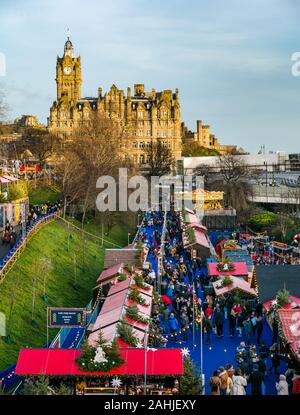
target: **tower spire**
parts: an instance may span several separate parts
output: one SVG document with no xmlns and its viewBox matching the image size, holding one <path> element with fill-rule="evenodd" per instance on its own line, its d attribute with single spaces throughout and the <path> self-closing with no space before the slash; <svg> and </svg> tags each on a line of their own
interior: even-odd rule
<svg viewBox="0 0 300 415">
<path fill-rule="evenodd" d="M 68 27 L 67 29 L 67 41 L 65 42 L 64 51 L 64 56 L 68 55 L 69 56 L 73 58 L 74 56 L 74 50 L 73 45 L 70 39 L 70 31 Z"/>
</svg>

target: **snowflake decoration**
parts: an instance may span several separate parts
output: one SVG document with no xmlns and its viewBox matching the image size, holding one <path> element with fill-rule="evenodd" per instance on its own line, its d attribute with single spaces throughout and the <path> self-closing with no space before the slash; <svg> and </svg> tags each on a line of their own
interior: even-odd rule
<svg viewBox="0 0 300 415">
<path fill-rule="evenodd" d="M 181 349 L 181 355 L 184 357 L 188 357 L 190 355 L 190 351 L 189 349 L 185 347 L 186 348 Z"/>
<path fill-rule="evenodd" d="M 116 377 L 111 381 L 111 383 L 112 387 L 117 388 L 119 388 L 122 384 L 122 383 L 121 379 L 120 379 Z"/>
<path fill-rule="evenodd" d="M 144 347 L 142 343 L 140 342 L 138 342 L 136 346 L 136 347 L 140 349 Z"/>
</svg>

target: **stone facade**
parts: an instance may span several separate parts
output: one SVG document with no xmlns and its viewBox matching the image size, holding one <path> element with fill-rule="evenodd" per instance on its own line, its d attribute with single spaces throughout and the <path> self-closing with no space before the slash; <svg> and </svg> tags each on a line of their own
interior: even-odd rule
<svg viewBox="0 0 300 415">
<path fill-rule="evenodd" d="M 182 124 L 182 139 L 184 144 L 192 143 L 196 143 L 200 146 L 214 150 L 216 150 L 222 155 L 230 153 L 237 150 L 237 147 L 234 145 L 225 145 L 219 144 L 218 140 L 215 135 L 211 133 L 210 126 L 208 125 L 204 125 L 201 120 L 197 120 L 197 128 L 196 132 L 189 131 L 183 122 Z"/>
<path fill-rule="evenodd" d="M 93 111 L 97 111 L 111 118 L 118 120 L 126 133 L 126 138 L 121 146 L 122 155 L 131 159 L 135 163 L 142 164 L 147 163 L 145 151 L 150 144 L 159 140 L 166 146 L 171 149 L 175 158 L 181 157 L 183 143 L 193 140 L 206 147 L 212 147 L 219 146 L 216 139 L 210 133 L 209 126 L 203 126 L 199 120 L 197 124 L 197 133 L 190 133 L 181 121 L 181 117 L 178 88 L 174 93 L 171 89 L 158 92 L 154 89 L 150 92 L 146 92 L 143 84 L 135 84 L 132 93 L 131 88 L 127 88 L 126 94 L 114 85 L 103 95 L 102 88 L 98 88 L 98 96 L 81 98 L 81 91 L 82 80 L 81 75 L 81 57 L 75 57 L 72 43 L 69 38 L 65 44 L 63 57 L 57 57 L 56 71 L 57 97 L 50 110 L 50 116 L 48 120 L 48 127 L 50 131 L 66 137 L 83 122 L 89 120 Z"/>
<path fill-rule="evenodd" d="M 122 150 L 129 157 L 136 163 L 142 164 L 147 163 L 145 149 L 153 142 L 160 140 L 163 144 L 171 149 L 175 157 L 180 157 L 182 148 L 181 129 L 181 121 L 178 91 L 165 90 L 161 92 L 154 91 L 146 92 L 143 84 L 134 84 L 133 94 L 129 87 L 126 94 L 114 85 L 103 95 L 102 88 L 98 88 L 98 96 L 81 98 L 81 66 L 80 57 L 74 57 L 73 43 L 68 39 L 65 45 L 63 58 L 57 57 L 56 73 L 57 93 L 57 99 L 53 104 L 50 110 L 50 117 L 48 123 L 49 130 L 58 134 L 68 136 L 82 121 L 90 119 L 92 111 L 99 111 L 107 116 L 118 120 L 130 136 Z"/>
</svg>

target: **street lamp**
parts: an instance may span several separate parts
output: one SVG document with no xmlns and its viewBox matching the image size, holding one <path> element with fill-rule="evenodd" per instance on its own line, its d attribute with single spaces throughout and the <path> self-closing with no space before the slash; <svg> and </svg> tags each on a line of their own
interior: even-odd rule
<svg viewBox="0 0 300 415">
<path fill-rule="evenodd" d="M 128 246 L 130 243 L 130 239 L 131 233 L 128 233 Z"/>
</svg>

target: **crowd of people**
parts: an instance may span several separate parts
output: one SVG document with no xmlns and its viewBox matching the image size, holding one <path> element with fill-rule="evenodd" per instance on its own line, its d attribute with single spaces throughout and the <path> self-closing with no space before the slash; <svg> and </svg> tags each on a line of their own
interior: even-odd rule
<svg viewBox="0 0 300 415">
<path fill-rule="evenodd" d="M 265 394 L 265 382 L 269 374 L 273 373 L 277 376 L 276 387 L 277 393 L 281 395 L 297 393 L 298 377 L 300 382 L 300 374 L 291 367 L 284 373 L 279 373 L 280 361 L 286 357 L 281 354 L 278 335 L 278 327 L 275 320 L 272 328 L 273 332 L 272 346 L 268 347 L 264 341 L 264 318 L 262 305 L 244 302 L 236 296 L 218 297 L 214 295 L 204 295 L 204 289 L 208 284 L 210 278 L 207 274 L 205 261 L 200 258 L 192 258 L 190 252 L 184 249 L 180 219 L 180 213 L 171 211 L 167 213 L 164 248 L 163 267 L 161 281 L 161 302 L 155 299 L 153 309 L 153 317 L 150 329 L 155 334 L 151 338 L 152 344 L 157 347 L 165 347 L 170 340 L 180 344 L 187 342 L 194 325 L 195 329 L 202 327 L 205 342 L 210 345 L 213 338 L 232 337 L 240 337 L 241 341 L 236 351 L 235 364 L 230 363 L 215 370 L 209 382 L 212 395 L 245 395 L 248 384 L 250 393 L 254 395 Z M 140 239 L 147 244 L 152 265 L 158 262 L 161 249 L 161 234 L 164 218 L 161 212 L 149 212 L 141 228 Z M 147 281 L 153 285 L 157 285 L 157 272 L 151 265 L 145 276 Z"/>
<path fill-rule="evenodd" d="M 293 252 L 293 247 L 290 247 L 290 249 L 284 249 L 286 250 L 279 249 L 269 244 L 259 241 L 251 241 L 246 244 L 246 248 L 249 254 L 252 258 L 254 265 L 300 265 L 300 257 L 298 253 Z"/>
<path fill-rule="evenodd" d="M 22 234 L 22 228 L 25 222 L 25 229 L 27 229 L 36 222 L 35 221 L 45 216 L 55 212 L 61 209 L 61 202 L 57 202 L 53 203 L 47 203 L 40 205 L 30 205 L 29 210 L 26 220 L 23 224 L 23 218 L 21 218 L 16 226 L 13 226 L 11 222 L 7 221 L 4 228 L 2 236 L 2 245 L 8 245 L 11 250 L 15 245 Z"/>
<path fill-rule="evenodd" d="M 274 372 L 277 376 L 275 383 L 275 388 L 278 395 L 296 395 L 300 393 L 300 371 L 295 368 L 293 363 L 289 361 L 285 373 L 279 374 L 278 370 L 280 358 L 280 348 L 278 343 L 274 343 L 269 349 L 263 341 L 258 348 L 253 344 L 248 347 L 245 342 L 241 342 L 236 351 L 236 360 L 235 364 L 229 363 L 224 367 L 220 367 L 214 371 L 209 381 L 211 395 L 246 395 L 246 388 L 249 384 L 251 395 L 265 395 L 265 381 L 268 375 Z M 271 355 L 271 366 L 267 368 L 267 359 Z"/>
</svg>

